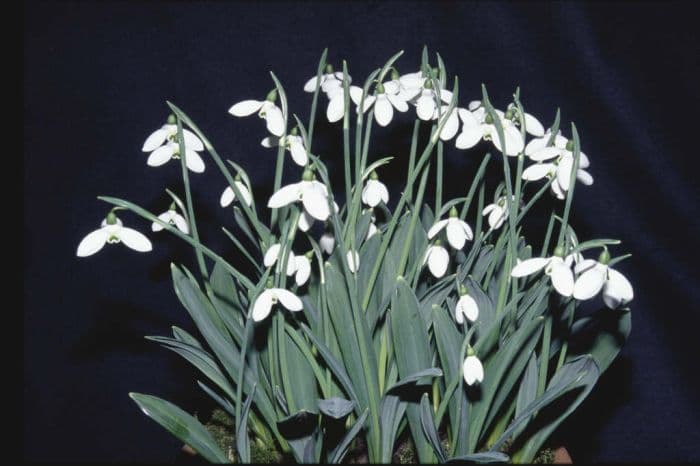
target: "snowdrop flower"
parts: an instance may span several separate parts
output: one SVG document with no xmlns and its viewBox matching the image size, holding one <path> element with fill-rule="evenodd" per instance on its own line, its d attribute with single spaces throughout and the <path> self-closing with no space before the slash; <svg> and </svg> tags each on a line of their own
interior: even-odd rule
<svg viewBox="0 0 700 466">
<path fill-rule="evenodd" d="M 449 255 L 447 250 L 441 246 L 441 241 L 436 239 L 433 244 L 429 246 L 424 257 L 423 264 L 428 264 L 428 267 L 432 275 L 437 278 L 441 278 L 446 273 L 449 262 Z"/>
<path fill-rule="evenodd" d="M 379 232 L 379 230 L 376 226 L 374 222 L 370 222 L 369 226 L 368 227 L 368 231 L 366 236 L 366 240 L 368 240 L 374 235 Z"/>
<path fill-rule="evenodd" d="M 291 250 L 288 254 L 286 270 L 286 275 L 290 276 L 294 275 L 297 286 L 301 286 L 307 282 L 310 276 L 311 270 L 311 266 L 310 257 L 307 255 L 295 255 Z M 275 243 L 268 248 L 264 255 L 263 262 L 266 268 L 272 267 L 281 257 L 281 246 L 279 243 Z"/>
<path fill-rule="evenodd" d="M 263 258 L 263 262 L 266 268 L 272 267 L 277 261 L 280 257 L 281 247 L 281 243 L 275 243 L 270 246 L 265 253 Z M 290 254 L 287 263 L 287 275 L 290 276 L 293 274 L 296 268 L 295 263 L 293 259 L 293 254 Z"/>
<path fill-rule="evenodd" d="M 523 114 L 525 125 L 525 131 L 529 134 L 536 137 L 542 137 L 545 133 L 544 127 L 538 119 L 532 115 L 524 111 Z M 512 120 L 517 125 L 522 126 L 522 121 L 520 121 L 520 112 L 515 104 L 512 103 L 508 105 L 506 112 L 505 118 Z"/>
<path fill-rule="evenodd" d="M 574 285 L 573 295 L 575 299 L 582 300 L 586 300 L 593 297 L 602 290 L 603 299 L 605 303 L 609 308 L 614 309 L 623 306 L 632 300 L 634 296 L 632 285 L 624 275 L 608 266 L 610 255 L 606 248 L 600 255 L 598 261 L 587 259 L 578 264 L 575 269 L 576 273 L 581 273 Z"/>
<path fill-rule="evenodd" d="M 302 310 L 303 306 L 302 302 L 298 296 L 287 290 L 280 288 L 275 288 L 270 286 L 260 294 L 255 301 L 253 306 L 252 317 L 255 322 L 259 322 L 263 320 L 270 314 L 272 307 L 278 303 L 290 311 L 295 312 Z"/>
<path fill-rule="evenodd" d="M 251 115 L 257 112 L 258 116 L 265 119 L 268 131 L 274 135 L 280 137 L 284 134 L 285 126 L 284 116 L 281 110 L 275 103 L 277 96 L 277 90 L 271 90 L 264 101 L 250 100 L 244 100 L 233 105 L 228 112 L 234 116 L 239 117 L 243 117 Z"/>
<path fill-rule="evenodd" d="M 311 272 L 311 265 L 310 256 L 312 252 L 302 255 L 296 255 L 292 256 L 290 253 L 289 261 L 293 260 L 295 269 L 294 271 L 295 279 L 297 286 L 301 286 L 305 284 L 308 280 L 310 276 Z"/>
<path fill-rule="evenodd" d="M 335 245 L 335 238 L 333 234 L 327 226 L 323 234 L 319 240 L 319 246 L 325 253 L 329 255 L 333 252 Z"/>
<path fill-rule="evenodd" d="M 363 89 L 354 86 L 350 88 L 350 96 L 353 101 L 359 108 L 362 103 L 362 111 L 366 112 L 373 104 L 375 108 L 374 117 L 378 124 L 383 127 L 387 126 L 393 118 L 394 112 L 394 108 L 400 112 L 404 112 L 408 111 L 408 105 L 405 99 L 400 96 L 400 89 L 399 84 L 394 84 L 390 81 L 383 84 L 377 83 L 374 96 L 365 96 L 363 103 L 362 99 Z"/>
<path fill-rule="evenodd" d="M 330 214 L 330 209 L 328 203 L 328 194 L 325 185 L 315 180 L 312 171 L 307 168 L 302 175 L 302 181 L 284 186 L 272 195 L 267 204 L 268 208 L 277 208 L 285 206 L 297 201 L 301 202 L 305 210 L 312 218 L 323 221 L 327 220 Z"/>
<path fill-rule="evenodd" d="M 381 202 L 388 203 L 389 199 L 388 187 L 378 180 L 378 176 L 375 171 L 372 171 L 368 180 L 362 192 L 361 198 L 363 203 L 373 208 L 377 206 Z"/>
<path fill-rule="evenodd" d="M 484 377 L 484 371 L 482 363 L 475 354 L 474 350 L 469 346 L 467 356 L 462 366 L 465 383 L 470 386 L 482 382 Z"/>
<path fill-rule="evenodd" d="M 391 86 L 397 85 L 399 89 L 398 95 L 405 101 L 412 101 L 420 95 L 426 80 L 421 71 L 413 72 L 399 76 L 395 69 L 392 72 Z"/>
<path fill-rule="evenodd" d="M 456 207 L 451 207 L 449 214 L 449 218 L 444 220 L 439 221 L 432 226 L 428 232 L 428 239 L 431 239 L 437 235 L 442 229 L 446 229 L 446 231 L 448 242 L 454 249 L 459 250 L 463 248 L 467 240 L 473 240 L 473 233 L 469 225 L 465 222 L 459 219 Z"/>
<path fill-rule="evenodd" d="M 357 251 L 347 251 L 346 258 L 348 265 L 349 270 L 353 273 L 355 273 L 359 270 L 360 259 L 359 255 Z"/>
<path fill-rule="evenodd" d="M 451 91 L 444 89 L 440 89 L 440 102 L 439 104 L 437 93 L 433 88 L 432 80 L 425 80 L 420 94 L 415 102 L 417 115 L 419 119 L 426 121 L 437 119 L 439 113 L 442 113 L 447 107 L 443 106 L 442 103 L 447 104 L 451 102 L 453 96 Z"/>
<path fill-rule="evenodd" d="M 502 196 L 494 203 L 488 205 L 483 209 L 482 214 L 484 216 L 488 215 L 488 222 L 491 228 L 495 230 L 501 227 L 508 216 L 508 208 L 505 196 Z"/>
<path fill-rule="evenodd" d="M 177 140 L 177 130 L 176 119 L 174 115 L 169 115 L 166 124 L 149 135 L 142 147 L 142 152 L 149 152 L 150 154 L 147 160 L 148 165 L 154 167 L 160 166 L 172 159 L 180 159 L 180 146 Z M 182 129 L 185 148 L 185 158 L 186 166 L 192 171 L 199 174 L 205 170 L 205 166 L 201 156 L 197 153 L 205 150 L 202 142 L 194 133 L 184 128 Z"/>
<path fill-rule="evenodd" d="M 170 205 L 169 210 L 159 215 L 158 217 L 162 222 L 167 223 L 171 225 L 175 225 L 180 231 L 186 234 L 189 234 L 189 227 L 188 223 L 184 217 L 177 212 L 177 207 L 175 201 Z M 164 229 L 162 225 L 154 221 L 151 226 L 153 232 L 158 232 Z"/>
<path fill-rule="evenodd" d="M 298 165 L 303 167 L 308 163 L 308 159 L 306 149 L 303 142 L 303 138 L 299 135 L 296 127 L 292 129 L 290 134 L 280 137 L 265 137 L 261 142 L 262 147 L 270 148 L 276 146 L 281 145 L 288 151 L 289 151 L 294 162 Z"/>
<path fill-rule="evenodd" d="M 465 317 L 469 322 L 474 322 L 478 319 L 479 309 L 477 303 L 469 294 L 465 286 L 460 284 L 459 290 L 460 296 L 455 308 L 455 318 L 458 324 L 462 325 L 465 321 Z"/>
<path fill-rule="evenodd" d="M 462 131 L 456 140 L 456 147 L 460 149 L 467 149 L 473 147 L 481 140 L 490 140 L 499 151 L 503 152 L 497 130 L 492 117 L 483 106 L 480 106 L 473 111 L 462 108 L 458 109 L 458 115 L 463 124 Z M 499 118 L 503 129 L 503 134 L 506 145 L 506 155 L 511 156 L 516 156 L 524 149 L 524 142 L 521 133 L 512 120 L 505 118 L 505 114 L 499 110 L 494 111 Z"/>
<path fill-rule="evenodd" d="M 320 75 L 320 88 L 322 92 L 327 93 L 331 92 L 336 89 L 341 88 L 342 90 L 344 75 L 342 71 L 334 72 L 332 65 L 328 64 L 326 65 L 325 74 Z M 315 76 L 307 81 L 304 86 L 304 92 L 314 93 L 317 85 L 317 77 Z M 349 83 L 351 82 L 351 78 L 348 74 L 347 78 Z"/>
<path fill-rule="evenodd" d="M 124 227 L 120 219 L 115 216 L 114 211 L 110 211 L 106 217 L 101 223 L 101 227 L 85 236 L 78 245 L 77 252 L 77 257 L 87 257 L 101 250 L 106 243 L 113 244 L 123 242 L 127 247 L 140 252 L 147 252 L 152 250 L 152 245 L 149 239 L 141 233 L 131 228 Z"/>
<path fill-rule="evenodd" d="M 563 247 L 559 246 L 555 250 L 553 256 L 548 258 L 532 258 L 522 261 L 518 259 L 517 263 L 511 272 L 511 276 L 518 278 L 533 274 L 543 269 L 550 278 L 553 286 L 558 293 L 565 297 L 572 296 L 574 289 L 574 278 L 571 266 L 574 258 L 571 254 L 563 259 L 564 251 Z"/>
<path fill-rule="evenodd" d="M 252 206 L 252 195 L 246 184 L 244 184 L 240 175 L 236 175 L 234 180 L 234 184 L 240 193 L 243 200 L 248 206 Z M 223 192 L 220 198 L 220 203 L 221 207 L 228 207 L 235 199 L 235 192 L 231 186 L 227 186 Z"/>
</svg>

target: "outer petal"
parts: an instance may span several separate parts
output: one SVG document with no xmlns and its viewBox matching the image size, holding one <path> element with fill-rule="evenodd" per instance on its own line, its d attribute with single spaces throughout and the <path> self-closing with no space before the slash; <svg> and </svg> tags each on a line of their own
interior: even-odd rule
<svg viewBox="0 0 700 466">
<path fill-rule="evenodd" d="M 189 234 L 189 226 L 187 222 L 183 216 L 177 213 L 174 213 L 172 219 L 176 227 L 182 232 L 186 234 Z"/>
<path fill-rule="evenodd" d="M 464 125 L 462 131 L 457 138 L 455 142 L 457 149 L 468 149 L 474 146 L 483 138 L 483 132 L 480 125 L 472 126 Z"/>
<path fill-rule="evenodd" d="M 301 188 L 300 183 L 292 183 L 281 188 L 271 196 L 266 207 L 273 208 L 278 208 L 292 203 L 298 201 L 301 194 Z"/>
<path fill-rule="evenodd" d="M 97 252 L 102 249 L 106 242 L 109 234 L 103 227 L 90 233 L 83 238 L 79 244 L 76 253 L 78 257 L 86 257 L 96 253 Z"/>
<path fill-rule="evenodd" d="M 388 125 L 391 121 L 393 117 L 393 108 L 391 103 L 385 95 L 381 95 L 376 99 L 374 115 L 377 122 L 380 126 L 384 127 Z"/>
<path fill-rule="evenodd" d="M 548 141 L 550 136 L 548 131 L 543 137 L 539 138 L 534 138 L 526 145 L 525 150 L 525 155 L 529 156 L 542 149 L 546 147 Z"/>
<path fill-rule="evenodd" d="M 147 165 L 154 167 L 160 166 L 166 163 L 171 159 L 174 152 L 172 145 L 165 145 L 153 151 L 149 156 L 147 160 Z"/>
<path fill-rule="evenodd" d="M 474 322 L 478 319 L 479 311 L 478 306 L 475 300 L 469 294 L 461 296 L 456 305 L 456 319 L 459 324 L 463 324 L 465 316 L 470 322 Z"/>
<path fill-rule="evenodd" d="M 122 227 L 119 231 L 118 235 L 120 240 L 128 247 L 139 252 L 147 252 L 152 250 L 152 245 L 150 240 L 143 234 L 133 229 L 125 227 Z"/>
<path fill-rule="evenodd" d="M 187 147 L 185 148 L 186 158 L 186 166 L 193 172 L 197 173 L 201 173 L 205 171 L 205 165 L 200 155 L 196 152 Z"/>
<path fill-rule="evenodd" d="M 555 165 L 550 163 L 546 163 L 544 164 L 535 164 L 530 166 L 523 171 L 522 175 L 522 179 L 529 181 L 534 181 L 542 179 L 548 175 L 556 169 Z"/>
<path fill-rule="evenodd" d="M 572 296 L 574 288 L 574 278 L 573 273 L 569 267 L 565 264 L 563 260 L 559 259 L 558 261 L 552 260 L 551 270 L 549 274 L 551 278 L 552 284 L 556 291 L 563 296 L 568 297 Z"/>
<path fill-rule="evenodd" d="M 370 223 L 368 229 L 367 235 L 366 236 L 366 240 L 368 240 L 370 238 L 379 231 L 379 230 L 374 223 Z"/>
<path fill-rule="evenodd" d="M 605 283 L 606 279 L 606 271 L 607 267 L 601 264 L 597 264 L 579 276 L 579 278 L 575 281 L 573 295 L 576 300 L 586 300 L 595 296 L 601 289 Z"/>
<path fill-rule="evenodd" d="M 524 149 L 524 143 L 520 131 L 512 125 L 505 125 L 503 129 L 503 134 L 506 146 L 506 155 L 511 156 L 516 156 Z M 500 138 L 495 130 L 492 139 L 493 145 L 500 151 L 502 151 Z"/>
<path fill-rule="evenodd" d="M 322 250 L 328 254 L 332 254 L 335 244 L 335 240 L 334 236 L 330 233 L 324 233 L 319 240 L 319 244 Z"/>
<path fill-rule="evenodd" d="M 464 230 L 462 226 L 457 222 L 453 221 L 449 221 L 446 228 L 448 242 L 454 249 L 459 250 L 463 248 L 465 244 L 467 238 Z"/>
<path fill-rule="evenodd" d="M 560 200 L 564 200 L 566 196 L 566 194 L 561 187 L 557 179 L 555 178 L 551 184 L 550 187 L 556 198 Z"/>
<path fill-rule="evenodd" d="M 303 232 L 307 232 L 313 225 L 315 219 L 309 215 L 306 211 L 302 211 L 301 216 L 300 214 L 297 226 Z"/>
<path fill-rule="evenodd" d="M 303 304 L 299 297 L 293 293 L 287 290 L 278 288 L 274 288 L 273 291 L 279 300 L 282 305 L 287 309 L 294 312 L 299 311 L 303 309 Z"/>
<path fill-rule="evenodd" d="M 286 266 L 286 276 L 290 276 L 294 275 L 297 269 L 296 257 L 291 251 L 288 255 Z"/>
<path fill-rule="evenodd" d="M 303 90 L 310 93 L 314 92 L 316 88 L 317 84 L 317 77 L 315 76 L 311 78 L 304 84 Z M 321 80 L 323 80 L 324 76 L 325 75 L 321 75 Z"/>
<path fill-rule="evenodd" d="M 284 118 L 281 109 L 275 105 L 271 105 L 265 111 L 266 128 L 274 135 L 280 137 L 284 134 L 285 124 Z"/>
<path fill-rule="evenodd" d="M 484 374 L 482 362 L 475 356 L 468 356 L 465 360 L 462 366 L 465 383 L 470 386 L 483 381 Z"/>
<path fill-rule="evenodd" d="M 230 205 L 233 201 L 235 198 L 235 194 L 233 190 L 229 185 L 228 187 L 226 187 L 222 194 L 220 198 L 220 203 L 221 207 L 226 207 Z"/>
<path fill-rule="evenodd" d="M 525 126 L 526 132 L 534 136 L 539 137 L 544 136 L 545 132 L 544 128 L 537 118 L 530 114 L 524 113 Z"/>
<path fill-rule="evenodd" d="M 521 277 L 529 275 L 537 272 L 545 267 L 550 262 L 550 258 L 530 258 L 517 263 L 511 272 L 511 277 Z"/>
<path fill-rule="evenodd" d="M 408 111 L 409 108 L 407 102 L 406 104 L 406 100 L 399 96 L 390 94 L 387 94 L 387 98 L 396 109 L 400 112 L 404 112 Z"/>
<path fill-rule="evenodd" d="M 265 253 L 263 262 L 264 262 L 265 267 L 270 267 L 275 264 L 279 256 L 281 245 L 277 243 L 270 246 Z"/>
<path fill-rule="evenodd" d="M 311 272 L 311 263 L 306 256 L 301 255 L 295 257 L 296 266 L 296 270 L 295 281 L 297 286 L 301 286 L 305 284 L 308 280 L 310 276 Z"/>
<path fill-rule="evenodd" d="M 584 169 L 589 167 L 590 165 L 590 161 L 586 154 L 582 152 L 580 152 L 579 167 L 580 169 Z"/>
<path fill-rule="evenodd" d="M 553 146 L 548 147 L 544 147 L 535 151 L 530 154 L 528 154 L 531 160 L 536 162 L 540 162 L 545 160 L 549 160 L 558 157 L 561 153 L 561 149 Z"/>
<path fill-rule="evenodd" d="M 447 225 L 449 221 L 448 219 L 444 219 L 439 221 L 432 226 L 427 233 L 428 239 L 431 239 L 436 235 Z"/>
<path fill-rule="evenodd" d="M 470 226 L 466 222 L 459 220 L 457 220 L 458 223 L 464 231 L 465 235 L 466 235 L 466 239 L 471 241 L 473 238 L 473 232 Z"/>
<path fill-rule="evenodd" d="M 417 109 L 417 115 L 421 120 L 428 121 L 432 119 L 435 112 L 436 106 L 435 100 L 432 94 L 424 92 L 418 99 L 416 103 Z"/>
<path fill-rule="evenodd" d="M 449 104 L 451 101 L 453 96 L 452 92 L 446 89 L 440 89 L 440 98 L 445 104 Z"/>
<path fill-rule="evenodd" d="M 492 229 L 497 229 L 501 227 L 504 222 L 506 218 L 507 214 L 507 210 L 498 206 L 497 206 L 490 213 L 488 218 L 488 222 Z"/>
<path fill-rule="evenodd" d="M 576 264 L 574 268 L 575 273 L 579 274 L 584 272 L 592 268 L 598 264 L 598 262 L 592 259 L 583 259 Z"/>
<path fill-rule="evenodd" d="M 568 157 L 564 157 L 559 163 L 557 171 L 557 180 L 559 184 L 563 191 L 568 191 L 570 186 L 571 176 L 571 171 L 573 162 L 572 158 Z"/>
<path fill-rule="evenodd" d="M 587 171 L 580 169 L 577 171 L 577 179 L 583 183 L 584 185 L 588 185 L 589 186 L 593 184 L 593 177 Z"/>
<path fill-rule="evenodd" d="M 267 289 L 261 293 L 256 300 L 253 307 L 252 315 L 253 321 L 258 322 L 264 320 L 269 314 L 271 310 L 273 303 L 274 298 L 272 289 Z"/>
<path fill-rule="evenodd" d="M 303 167 L 307 164 L 308 160 L 307 154 L 302 142 L 295 139 L 290 142 L 290 151 L 293 161 L 298 165 Z"/>
<path fill-rule="evenodd" d="M 143 152 L 151 152 L 159 147 L 166 141 L 168 134 L 167 130 L 160 128 L 150 134 L 144 143 L 142 149 Z"/>
<path fill-rule="evenodd" d="M 279 143 L 279 138 L 278 138 L 274 136 L 267 136 L 261 140 L 261 144 L 263 147 L 270 148 L 277 146 Z"/>
<path fill-rule="evenodd" d="M 253 205 L 252 204 L 252 196 L 248 188 L 243 182 L 239 181 L 234 181 L 234 183 L 238 189 L 244 202 L 249 206 Z"/>
<path fill-rule="evenodd" d="M 170 223 L 170 222 L 172 218 L 172 214 L 170 210 L 169 210 L 157 216 L 157 218 L 160 220 L 166 223 Z M 158 232 L 164 229 L 164 227 L 158 223 L 157 222 L 153 222 L 151 226 L 152 231 L 154 232 Z"/>
<path fill-rule="evenodd" d="M 344 112 L 344 96 L 342 91 L 340 92 L 334 92 L 330 98 L 328 106 L 326 111 L 326 115 L 329 122 L 336 122 L 343 118 Z"/>
<path fill-rule="evenodd" d="M 494 210 L 497 206 L 496 204 L 489 204 L 483 209 L 482 214 L 483 216 L 487 215 Z"/>
<path fill-rule="evenodd" d="M 428 251 L 428 255 L 427 259 L 430 272 L 437 278 L 441 278 L 446 273 L 449 261 L 449 255 L 446 249 L 440 246 L 431 246 Z"/>
<path fill-rule="evenodd" d="M 203 151 L 204 147 L 202 141 L 191 131 L 187 129 L 183 128 L 183 136 L 186 147 L 195 151 Z"/>
<path fill-rule="evenodd" d="M 227 111 L 231 114 L 238 117 L 242 117 L 251 115 L 256 112 L 260 110 L 264 103 L 264 101 L 250 100 L 247 100 L 236 103 Z"/>
<path fill-rule="evenodd" d="M 353 273 L 356 273 L 359 268 L 360 263 L 360 259 L 359 255 L 357 251 L 347 251 L 346 258 L 348 265 L 349 270 Z"/>
<path fill-rule="evenodd" d="M 440 133 L 440 139 L 444 141 L 449 140 L 454 137 L 457 133 L 459 129 L 459 118 L 456 111 L 453 109 L 452 113 L 448 116 L 446 121 Z M 443 111 L 446 112 L 447 108 L 443 106 Z"/>
<path fill-rule="evenodd" d="M 612 309 L 615 309 L 626 304 L 632 300 L 634 296 L 632 285 L 624 275 L 614 269 L 608 268 L 608 279 L 605 284 L 602 291 L 603 300 L 608 307 Z"/>
<path fill-rule="evenodd" d="M 330 216 L 330 210 L 327 198 L 321 190 L 314 187 L 311 187 L 304 190 L 302 194 L 302 202 L 305 210 L 313 217 L 318 220 L 324 221 Z"/>
</svg>

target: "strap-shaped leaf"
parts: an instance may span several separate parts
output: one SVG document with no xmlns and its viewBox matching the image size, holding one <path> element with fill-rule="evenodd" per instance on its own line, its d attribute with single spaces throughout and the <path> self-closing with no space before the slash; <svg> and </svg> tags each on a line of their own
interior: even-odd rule
<svg viewBox="0 0 700 466">
<path fill-rule="evenodd" d="M 341 462 L 347 452 L 351 442 L 357 435 L 363 426 L 368 414 L 368 408 L 363 413 L 353 426 L 346 434 L 338 445 L 333 451 L 330 456 L 330 463 L 337 464 Z"/>
<path fill-rule="evenodd" d="M 420 408 L 420 414 L 422 430 L 436 454 L 440 462 L 443 463 L 446 461 L 446 454 L 440 442 L 440 439 L 434 422 L 432 408 L 430 405 L 429 399 L 427 394 L 423 394 L 421 399 Z"/>
<path fill-rule="evenodd" d="M 226 456 L 220 449 L 211 435 L 201 423 L 195 418 L 170 402 L 154 396 L 136 393 L 128 394 L 137 404 L 144 413 L 209 461 L 217 463 L 225 463 L 229 462 Z"/>
<path fill-rule="evenodd" d="M 252 402 L 257 386 L 254 384 L 251 392 L 244 404 L 238 429 L 236 433 L 236 443 L 239 460 L 242 463 L 250 463 L 250 445 L 247 430 L 247 424 L 248 416 Z"/>
<path fill-rule="evenodd" d="M 333 397 L 328 399 L 319 399 L 318 404 L 319 410 L 324 414 L 335 419 L 341 419 L 347 416 L 354 408 L 354 402 L 352 401 L 337 397 Z"/>
<path fill-rule="evenodd" d="M 400 380 L 391 386 L 386 392 L 390 392 L 407 385 L 419 382 L 424 382 L 426 378 L 436 377 L 440 377 L 444 374 L 441 369 L 434 367 L 422 370 L 414 374 L 408 376 Z"/>
<path fill-rule="evenodd" d="M 482 464 L 497 463 L 506 463 L 511 459 L 507 454 L 500 452 L 479 452 L 481 453 L 476 453 L 452 457 L 447 461 L 450 463 L 456 462 L 463 463 L 463 462 L 470 463 Z"/>
</svg>

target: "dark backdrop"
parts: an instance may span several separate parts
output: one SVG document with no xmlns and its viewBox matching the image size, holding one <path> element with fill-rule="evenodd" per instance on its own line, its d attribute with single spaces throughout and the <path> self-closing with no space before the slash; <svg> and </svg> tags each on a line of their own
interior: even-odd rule
<svg viewBox="0 0 700 466">
<path fill-rule="evenodd" d="M 560 105 L 567 135 L 569 121 L 576 121 L 596 184 L 579 190 L 574 205 L 575 225 L 584 237 L 616 237 L 624 241 L 616 251 L 634 254 L 619 267 L 634 283 L 633 332 L 619 358 L 561 434 L 576 460 L 700 460 L 698 341 L 700 294 L 697 289 L 698 187 L 698 35 L 689 4 L 563 3 L 291 3 L 222 2 L 206 3 L 49 3 L 29 1 L 26 5 L 24 58 L 24 456 L 30 460 L 173 461 L 180 443 L 138 411 L 127 395 L 130 390 L 156 394 L 191 410 L 204 406 L 189 369 L 177 356 L 143 340 L 143 335 L 167 334 L 171 324 L 193 329 L 172 290 L 167 270 L 170 258 L 194 266 L 192 254 L 172 237 L 150 235 L 156 240 L 153 254 L 143 255 L 112 246 L 86 260 L 74 256 L 79 239 L 97 226 L 108 208 L 94 197 L 102 193 L 129 198 L 155 211 L 168 205 L 164 185 L 180 191 L 178 164 L 149 169 L 140 150 L 143 139 L 167 117 L 166 98 L 187 111 L 225 156 L 235 159 L 249 171 L 260 199 L 270 193 L 274 154 L 258 145 L 265 132 L 259 119 L 235 119 L 226 113 L 231 104 L 246 98 L 262 98 L 272 85 L 267 73 L 273 69 L 287 89 L 293 110 L 307 118 L 310 99 L 300 88 L 313 73 L 324 46 L 337 67 L 345 57 L 357 82 L 399 49 L 407 51 L 398 64 L 404 73 L 417 67 L 423 43 L 444 56 L 450 75 L 459 74 L 462 104 L 479 96 L 481 82 L 488 84 L 493 101 L 500 106 L 520 84 L 524 106 L 548 124 Z M 225 183 L 209 160 L 206 174 L 192 176 L 201 220 L 234 223 L 215 203 Z M 463 152 L 449 151 L 447 171 L 449 195 L 462 195 L 477 162 Z M 406 119 L 394 128 L 374 131 L 378 138 L 397 144 L 386 153 L 405 151 L 406 142 L 395 137 L 409 125 Z M 330 139 L 339 138 L 339 125 L 318 124 L 318 144 L 334 150 Z M 204 227 L 204 239 L 227 253 L 233 252 L 218 230 Z M 143 230 L 149 227 L 129 213 L 121 218 Z"/>
</svg>

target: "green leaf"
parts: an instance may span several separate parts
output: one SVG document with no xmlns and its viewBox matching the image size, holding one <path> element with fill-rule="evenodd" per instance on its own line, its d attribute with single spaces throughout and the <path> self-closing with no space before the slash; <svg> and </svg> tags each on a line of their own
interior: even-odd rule
<svg viewBox="0 0 700 466">
<path fill-rule="evenodd" d="M 236 441 L 237 451 L 240 463 L 250 463 L 251 460 L 250 455 L 250 445 L 247 430 L 247 424 L 249 412 L 256 389 L 256 385 L 254 384 L 252 390 L 252 392 L 248 397 L 244 404 L 241 416 L 242 416 L 236 435 Z"/>
<path fill-rule="evenodd" d="M 392 459 L 393 448 L 399 428 L 400 423 L 406 411 L 407 403 L 403 401 L 397 396 L 387 394 L 382 399 L 380 403 L 381 435 L 382 463 L 390 463 Z"/>
<path fill-rule="evenodd" d="M 137 404 L 144 413 L 209 461 L 216 463 L 226 463 L 230 461 L 217 445 L 215 440 L 202 424 L 195 418 L 169 402 L 154 396 L 136 393 L 128 394 Z"/>
<path fill-rule="evenodd" d="M 389 388 L 388 387 L 387 392 L 390 392 L 404 386 L 415 383 L 419 383 L 420 384 L 429 382 L 426 379 L 433 377 L 441 377 L 443 374 L 442 370 L 436 367 L 426 369 L 422 370 L 414 374 L 401 379 L 401 380 L 394 384 Z"/>
<path fill-rule="evenodd" d="M 444 463 L 446 460 L 446 454 L 440 442 L 440 439 L 434 421 L 432 408 L 427 394 L 423 394 L 421 398 L 420 407 L 420 414 L 421 424 L 423 432 L 433 449 L 440 463 Z"/>
<path fill-rule="evenodd" d="M 615 359 L 630 334 L 631 328 L 631 312 L 627 309 L 614 310 L 603 308 L 591 315 L 577 320 L 572 326 L 571 343 L 570 348 L 573 354 L 590 354 L 595 360 L 602 374 Z"/>
<path fill-rule="evenodd" d="M 462 462 L 482 464 L 495 463 L 505 463 L 509 462 L 510 458 L 507 454 L 499 452 L 479 452 L 481 453 L 476 453 L 452 457 L 448 461 L 449 463 L 456 462 Z"/>
<path fill-rule="evenodd" d="M 355 405 L 353 401 L 337 397 L 333 397 L 328 399 L 318 399 L 318 409 L 324 414 L 335 419 L 342 419 L 352 412 Z"/>
<path fill-rule="evenodd" d="M 347 452 L 351 442 L 357 435 L 363 426 L 368 414 L 368 409 L 365 410 L 358 420 L 343 438 L 336 448 L 332 452 L 330 458 L 330 463 L 337 464 L 341 462 Z"/>
</svg>

